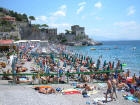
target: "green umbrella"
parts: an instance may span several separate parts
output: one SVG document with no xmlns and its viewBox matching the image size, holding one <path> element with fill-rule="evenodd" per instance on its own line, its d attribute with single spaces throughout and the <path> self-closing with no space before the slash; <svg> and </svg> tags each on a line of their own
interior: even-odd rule
<svg viewBox="0 0 140 105">
<path fill-rule="evenodd" d="M 97 64 L 97 68 L 95 69 L 99 70 L 99 64 Z"/>
<path fill-rule="evenodd" d="M 87 63 L 86 67 L 89 67 L 89 60 L 87 60 Z"/>
<path fill-rule="evenodd" d="M 67 53 L 66 59 L 68 60 L 69 57 Z"/>
<path fill-rule="evenodd" d="M 82 59 L 81 61 L 81 66 L 82 64 Z"/>
<path fill-rule="evenodd" d="M 83 54 L 81 57 L 81 60 L 83 60 Z"/>
<path fill-rule="evenodd" d="M 86 57 L 84 55 L 84 60 L 86 60 Z"/>
<path fill-rule="evenodd" d="M 105 67 L 106 65 L 106 61 L 105 59 L 103 66 Z"/>
<path fill-rule="evenodd" d="M 114 61 L 112 64 L 112 70 L 114 67 Z"/>
<path fill-rule="evenodd" d="M 92 64 L 92 57 L 90 60 L 90 64 Z"/>
</svg>

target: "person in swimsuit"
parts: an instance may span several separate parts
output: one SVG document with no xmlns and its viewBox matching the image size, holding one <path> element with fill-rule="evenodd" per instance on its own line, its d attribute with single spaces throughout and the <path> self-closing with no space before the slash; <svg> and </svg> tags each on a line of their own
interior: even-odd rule
<svg viewBox="0 0 140 105">
<path fill-rule="evenodd" d="M 112 87 L 113 89 L 112 98 L 114 93 L 117 99 L 116 86 L 117 88 L 117 82 L 115 78 L 113 77 L 112 82 L 111 80 L 112 83 Z"/>
<path fill-rule="evenodd" d="M 107 95 L 110 94 L 111 100 L 112 101 L 113 101 L 112 92 L 112 84 L 110 79 L 108 77 L 107 83 L 108 89 L 107 87 L 106 98 L 106 103 L 107 101 Z"/>
</svg>

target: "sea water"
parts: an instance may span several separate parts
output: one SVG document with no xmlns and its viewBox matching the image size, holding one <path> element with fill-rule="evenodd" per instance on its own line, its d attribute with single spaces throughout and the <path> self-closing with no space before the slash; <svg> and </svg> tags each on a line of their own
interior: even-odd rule
<svg viewBox="0 0 140 105">
<path fill-rule="evenodd" d="M 114 61 L 116 64 L 118 60 L 121 60 L 121 63 L 127 64 L 128 65 L 122 68 L 125 69 L 130 69 L 131 73 L 131 74 L 136 73 L 137 76 L 139 76 L 140 68 L 140 41 L 105 41 L 101 43 L 103 43 L 103 45 L 97 46 L 82 46 L 78 47 L 80 46 L 70 47 L 71 51 L 72 50 L 76 53 L 77 53 L 81 54 L 85 56 L 89 56 L 92 57 L 94 62 L 97 63 L 97 59 L 98 59 L 100 55 L 102 63 L 102 65 L 105 59 L 107 62 L 112 61 Z M 89 48 L 96 48 L 96 50 L 92 50 Z"/>
</svg>

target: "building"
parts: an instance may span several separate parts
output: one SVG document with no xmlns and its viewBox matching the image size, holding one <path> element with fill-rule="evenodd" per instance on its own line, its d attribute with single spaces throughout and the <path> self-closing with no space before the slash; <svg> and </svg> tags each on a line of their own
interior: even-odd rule
<svg viewBox="0 0 140 105">
<path fill-rule="evenodd" d="M 16 20 L 16 18 L 14 17 L 9 16 L 5 16 L 1 18 L 2 20 L 15 22 Z"/>
<path fill-rule="evenodd" d="M 0 40 L 0 52 L 4 51 L 8 51 L 9 53 L 10 49 L 13 49 L 14 43 L 14 41 L 12 40 Z"/>
<path fill-rule="evenodd" d="M 81 35 L 81 36 L 85 36 L 85 28 L 83 27 L 78 26 L 80 25 L 73 25 L 75 26 L 71 26 L 72 34 L 75 34 L 76 36 Z"/>
<path fill-rule="evenodd" d="M 48 28 L 46 31 L 47 34 L 50 35 L 57 35 L 57 28 Z"/>
<path fill-rule="evenodd" d="M 0 32 L 0 37 L 1 41 L 2 39 L 7 40 L 5 39 L 10 39 L 10 35 L 9 32 Z"/>
</svg>

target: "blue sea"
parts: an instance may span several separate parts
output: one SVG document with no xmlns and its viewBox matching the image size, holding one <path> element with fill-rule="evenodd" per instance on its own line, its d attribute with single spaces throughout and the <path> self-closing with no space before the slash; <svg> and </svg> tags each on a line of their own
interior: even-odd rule
<svg viewBox="0 0 140 105">
<path fill-rule="evenodd" d="M 92 57 L 94 62 L 97 62 L 97 58 L 98 60 L 99 56 L 102 56 L 102 65 L 104 61 L 105 60 L 109 62 L 110 61 L 114 61 L 116 64 L 118 60 L 121 60 L 121 62 L 127 64 L 125 67 L 122 68 L 125 70 L 130 69 L 131 73 L 131 75 L 134 73 L 136 73 L 137 76 L 139 76 L 140 68 L 140 41 L 105 41 L 101 43 L 103 43 L 103 45 L 99 46 L 90 46 L 70 47 L 70 49 L 71 49 L 75 52 L 83 55 Z M 92 50 L 89 48 L 96 48 L 96 50 Z M 137 49 L 133 50 L 134 46 Z M 106 48 L 108 49 L 109 47 L 109 50 L 105 50 Z M 114 48 L 117 47 L 117 49 Z"/>
</svg>

